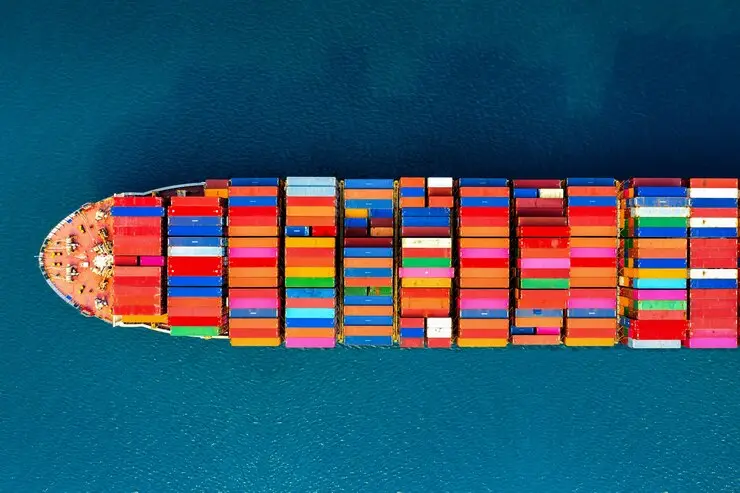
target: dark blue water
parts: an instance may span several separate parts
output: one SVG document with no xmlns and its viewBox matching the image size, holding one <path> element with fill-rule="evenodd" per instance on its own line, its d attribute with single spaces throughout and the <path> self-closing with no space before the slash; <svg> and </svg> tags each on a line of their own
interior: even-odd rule
<svg viewBox="0 0 740 493">
<path fill-rule="evenodd" d="M 48 229 L 79 204 L 125 190 L 144 190 L 173 183 L 239 175 L 334 174 L 347 177 L 417 175 L 560 177 L 579 175 L 737 175 L 740 152 L 740 5 L 719 1 L 637 1 L 270 0 L 265 2 L 154 0 L 106 2 L 51 0 L 3 3 L 0 7 L 0 144 L 4 190 L 2 194 L 2 340 L 0 344 L 0 492 L 268 491 L 285 492 L 727 492 L 740 490 L 740 352 L 524 349 L 448 351 L 337 350 L 333 351 L 238 350 L 221 343 L 170 339 L 141 331 L 114 329 L 79 316 L 51 293 L 37 272 L 33 255 Z"/>
</svg>

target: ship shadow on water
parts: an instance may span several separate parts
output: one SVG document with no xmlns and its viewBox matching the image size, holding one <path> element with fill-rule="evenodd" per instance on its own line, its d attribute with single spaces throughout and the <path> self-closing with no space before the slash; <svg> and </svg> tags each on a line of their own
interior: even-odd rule
<svg viewBox="0 0 740 493">
<path fill-rule="evenodd" d="M 481 48 L 481 43 L 429 44 L 411 80 L 392 80 L 394 72 L 372 64 L 367 47 L 339 42 L 317 53 L 319 70 L 305 70 L 277 58 L 272 66 L 257 63 L 223 67 L 205 64 L 180 71 L 168 99 L 122 121 L 108 139 L 101 143 L 95 165 L 111 171 L 109 179 L 99 181 L 100 197 L 120 190 L 135 191 L 178 183 L 233 176 L 337 175 L 343 177 L 426 175 L 532 177 L 667 175 L 718 176 L 737 173 L 732 167 L 740 150 L 740 100 L 733 95 L 740 82 L 740 67 L 732 61 L 740 58 L 740 35 L 707 42 L 697 38 L 669 38 L 657 36 L 625 36 L 617 43 L 608 77 L 600 81 L 579 80 L 579 84 L 603 84 L 588 93 L 600 95 L 595 111 L 579 113 L 568 107 L 567 82 L 575 77 L 564 61 L 542 66 L 518 52 Z"/>
</svg>

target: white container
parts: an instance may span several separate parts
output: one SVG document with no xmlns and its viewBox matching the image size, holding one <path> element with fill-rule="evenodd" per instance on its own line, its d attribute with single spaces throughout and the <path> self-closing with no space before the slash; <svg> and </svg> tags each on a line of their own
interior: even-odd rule
<svg viewBox="0 0 740 493">
<path fill-rule="evenodd" d="M 427 180 L 427 188 L 453 188 L 453 178 L 449 177 L 428 177 Z"/>
<path fill-rule="evenodd" d="M 435 327 L 428 327 L 426 330 L 426 334 L 427 338 L 441 338 L 448 339 L 452 336 L 452 332 L 451 328 Z"/>
<path fill-rule="evenodd" d="M 638 340 L 630 338 L 628 340 L 628 347 L 635 349 L 681 349 L 681 340 Z"/>
<path fill-rule="evenodd" d="M 689 279 L 738 279 L 738 273 L 737 269 L 689 269 Z"/>
<path fill-rule="evenodd" d="M 431 327 L 452 328 L 452 318 L 427 318 L 427 328 Z"/>
<path fill-rule="evenodd" d="M 287 197 L 336 197 L 336 188 L 323 186 L 324 187 L 314 186 L 288 186 L 285 188 Z"/>
<path fill-rule="evenodd" d="M 402 238 L 402 248 L 452 248 L 452 238 Z"/>
<path fill-rule="evenodd" d="M 286 178 L 286 186 L 316 187 L 332 187 L 336 188 L 337 183 L 336 181 L 336 177 L 300 177 L 292 176 Z"/>
<path fill-rule="evenodd" d="M 689 223 L 690 228 L 738 228 L 738 218 L 690 218 Z"/>
<path fill-rule="evenodd" d="M 543 188 L 538 190 L 538 194 L 539 198 L 561 199 L 564 198 L 564 189 L 551 189 Z"/>
<path fill-rule="evenodd" d="M 689 198 L 725 198 L 738 199 L 738 189 L 732 188 L 689 188 Z"/>
<path fill-rule="evenodd" d="M 686 207 L 634 207 L 630 209 L 632 217 L 690 217 L 690 208 Z"/>
<path fill-rule="evenodd" d="M 168 247 L 168 255 L 172 257 L 224 257 L 224 247 L 188 246 L 182 247 Z"/>
</svg>

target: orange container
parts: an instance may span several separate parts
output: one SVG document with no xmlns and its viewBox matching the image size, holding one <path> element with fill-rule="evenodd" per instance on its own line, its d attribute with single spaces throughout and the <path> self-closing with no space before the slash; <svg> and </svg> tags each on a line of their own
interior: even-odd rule
<svg viewBox="0 0 740 493">
<path fill-rule="evenodd" d="M 518 327 L 563 327 L 563 317 L 514 317 L 514 325 Z"/>
<path fill-rule="evenodd" d="M 399 200 L 399 207 L 403 208 L 406 207 L 426 207 L 426 202 L 425 198 L 421 197 L 401 197 Z"/>
<path fill-rule="evenodd" d="M 291 298 L 285 297 L 285 304 L 286 308 L 335 308 L 336 304 L 334 298 Z"/>
<path fill-rule="evenodd" d="M 514 335 L 512 338 L 512 344 L 521 345 L 560 345 L 561 341 L 560 339 L 561 335 Z"/>
<path fill-rule="evenodd" d="M 279 320 L 276 318 L 251 318 L 247 319 L 233 318 L 228 319 L 228 325 L 230 328 L 251 329 L 264 329 L 277 330 L 279 327 Z"/>
<path fill-rule="evenodd" d="M 287 338 L 291 337 L 300 338 L 335 338 L 335 330 L 332 328 L 325 329 L 309 328 L 285 328 L 285 337 Z"/>
<path fill-rule="evenodd" d="M 370 305 L 366 306 L 358 306 L 344 305 L 344 316 L 360 316 L 364 315 L 371 316 L 393 316 L 393 306 L 374 306 Z"/>
<path fill-rule="evenodd" d="M 167 302 L 168 308 L 181 307 L 223 307 L 223 302 L 222 298 L 199 298 L 195 297 L 191 298 L 182 298 L 170 297 Z"/>
<path fill-rule="evenodd" d="M 587 277 L 573 278 L 570 279 L 570 288 L 586 288 L 609 287 L 616 287 L 618 283 L 617 282 L 617 277 L 615 276 L 613 277 L 605 277 L 591 278 Z"/>
<path fill-rule="evenodd" d="M 428 309 L 447 308 L 450 304 L 450 300 L 445 298 L 413 298 L 405 297 L 407 298 L 402 298 L 401 303 L 402 308 L 415 309 Z"/>
<path fill-rule="evenodd" d="M 509 228 L 503 227 L 486 227 L 464 226 L 457 229 L 460 236 L 484 238 L 489 237 L 507 237 L 510 233 Z"/>
<path fill-rule="evenodd" d="M 344 199 L 394 199 L 394 189 L 344 189 Z"/>
<path fill-rule="evenodd" d="M 451 195 L 449 196 L 432 196 L 428 197 L 428 206 L 431 207 L 450 208 L 454 207 L 454 199 Z"/>
<path fill-rule="evenodd" d="M 336 223 L 336 218 L 333 216 L 286 216 L 286 226 L 334 226 Z"/>
<path fill-rule="evenodd" d="M 633 240 L 633 248 L 643 249 L 686 249 L 688 245 L 687 239 L 674 238 L 648 239 L 641 238 Z"/>
<path fill-rule="evenodd" d="M 389 228 L 373 227 L 371 229 L 371 236 L 374 237 L 392 237 L 394 232 L 393 228 Z"/>
<path fill-rule="evenodd" d="M 393 334 L 393 328 L 389 326 L 344 326 L 344 336 L 389 336 Z"/>
<path fill-rule="evenodd" d="M 570 233 L 572 237 L 580 236 L 581 237 L 609 237 L 611 236 L 616 237 L 618 233 L 618 227 L 602 226 L 570 226 Z"/>
<path fill-rule="evenodd" d="M 228 191 L 231 196 L 257 196 L 276 197 L 278 193 L 278 187 L 274 186 L 235 186 L 233 187 L 229 187 Z"/>
<path fill-rule="evenodd" d="M 393 278 L 356 278 L 344 277 L 344 287 L 365 287 L 369 286 L 376 287 L 393 287 Z"/>
<path fill-rule="evenodd" d="M 618 248 L 619 239 L 615 236 L 611 236 L 609 237 L 587 238 L 571 237 L 570 239 L 571 247 L 588 248 Z"/>
<path fill-rule="evenodd" d="M 335 267 L 335 257 L 304 257 L 286 256 L 284 260 L 284 267 Z"/>
<path fill-rule="evenodd" d="M 360 267 L 373 268 L 393 268 L 393 258 L 344 258 L 344 267 L 349 268 L 356 268 Z"/>
<path fill-rule="evenodd" d="M 261 288 L 259 287 L 269 288 L 278 287 L 278 282 L 277 278 L 265 278 L 243 277 L 233 277 L 229 276 L 228 283 L 230 287 L 245 288 Z"/>
<path fill-rule="evenodd" d="M 259 278 L 277 278 L 278 274 L 278 267 L 230 267 L 228 273 L 230 278 L 248 277 Z"/>
<path fill-rule="evenodd" d="M 228 238 L 228 247 L 237 247 L 270 248 L 274 248 L 278 247 L 278 243 L 279 239 L 271 237 L 265 237 L 261 238 Z"/>
<path fill-rule="evenodd" d="M 510 284 L 508 276 L 504 278 L 463 278 L 459 279 L 458 284 L 461 289 L 473 289 L 482 288 L 501 289 L 508 288 Z"/>
<path fill-rule="evenodd" d="M 468 279 L 473 278 L 497 279 L 502 278 L 509 279 L 509 269 L 505 268 L 460 268 L 459 273 L 460 277 Z"/>
<path fill-rule="evenodd" d="M 688 254 L 686 248 L 640 248 L 638 249 L 630 249 L 630 255 L 634 258 L 686 258 Z"/>
<path fill-rule="evenodd" d="M 588 186 L 567 186 L 567 192 L 569 196 L 600 196 L 617 197 L 617 190 L 616 186 L 598 186 L 594 187 Z"/>
<path fill-rule="evenodd" d="M 580 319 L 570 318 L 566 320 L 566 330 L 577 329 L 609 329 L 616 330 L 617 326 L 617 322 L 616 319 L 590 319 L 586 318 Z"/>
<path fill-rule="evenodd" d="M 337 212 L 336 207 L 324 206 L 288 206 L 285 211 L 287 217 L 296 216 L 301 217 L 335 217 Z"/>
<path fill-rule="evenodd" d="M 566 330 L 566 336 L 574 338 L 593 338 L 597 339 L 606 338 L 616 338 L 616 329 L 610 328 L 574 328 Z"/>
<path fill-rule="evenodd" d="M 459 244 L 460 248 L 509 248 L 510 244 L 509 238 L 459 238 Z"/>
<path fill-rule="evenodd" d="M 496 329 L 498 330 L 509 329 L 510 323 L 509 319 L 467 319 L 461 318 L 458 323 L 459 329 L 472 330 L 481 330 Z"/>
<path fill-rule="evenodd" d="M 236 226 L 227 228 L 229 237 L 277 237 L 279 233 L 279 228 L 271 226 Z"/>
<path fill-rule="evenodd" d="M 510 197 L 509 187 L 466 187 L 459 187 L 459 197 Z"/>
<path fill-rule="evenodd" d="M 570 278 L 602 278 L 615 277 L 617 269 L 616 268 L 602 267 L 570 267 Z"/>
<path fill-rule="evenodd" d="M 400 177 L 399 184 L 400 188 L 415 188 L 426 187 L 426 179 L 423 177 Z"/>
</svg>

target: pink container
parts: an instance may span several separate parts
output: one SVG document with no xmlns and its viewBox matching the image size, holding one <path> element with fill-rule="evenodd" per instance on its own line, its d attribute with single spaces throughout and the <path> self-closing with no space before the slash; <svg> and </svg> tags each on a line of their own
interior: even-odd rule
<svg viewBox="0 0 740 493">
<path fill-rule="evenodd" d="M 466 288 L 459 290 L 459 300 L 482 299 L 491 299 L 495 298 L 497 299 L 502 298 L 508 300 L 510 291 L 506 289 L 470 289 Z"/>
<path fill-rule="evenodd" d="M 521 261 L 521 268 L 526 269 L 535 269 L 539 268 L 546 269 L 563 269 L 570 268 L 570 259 L 566 258 L 523 258 Z"/>
<path fill-rule="evenodd" d="M 471 248 L 461 248 L 459 254 L 461 258 L 509 258 L 509 249 L 505 248 Z"/>
<path fill-rule="evenodd" d="M 399 268 L 399 276 L 402 278 L 454 278 L 454 268 Z"/>
<path fill-rule="evenodd" d="M 617 255 L 617 248 L 605 248 L 583 247 L 573 247 L 570 254 L 571 258 L 615 258 Z"/>
<path fill-rule="evenodd" d="M 562 330 L 558 327 L 536 327 L 536 334 L 539 335 L 560 335 L 561 331 Z"/>
<path fill-rule="evenodd" d="M 272 298 L 229 298 L 229 307 L 233 309 L 278 309 L 278 299 Z"/>
<path fill-rule="evenodd" d="M 635 299 L 640 300 L 665 300 L 674 301 L 687 300 L 687 290 L 677 290 L 665 289 L 661 290 L 645 289 L 634 289 Z"/>
<path fill-rule="evenodd" d="M 334 338 L 309 338 L 305 337 L 301 338 L 294 338 L 286 338 L 285 343 L 285 348 L 335 348 L 336 343 Z"/>
<path fill-rule="evenodd" d="M 617 301 L 616 298 L 572 298 L 568 300 L 567 305 L 569 309 L 615 309 L 617 305 Z"/>
<path fill-rule="evenodd" d="M 258 248 L 238 247 L 228 248 L 228 253 L 229 257 L 238 258 L 276 258 L 278 254 L 277 248 Z"/>
<path fill-rule="evenodd" d="M 458 307 L 463 310 L 470 309 L 508 309 L 509 303 L 509 299 L 497 298 L 490 299 L 458 299 Z"/>
<path fill-rule="evenodd" d="M 737 329 L 729 328 L 698 329 L 691 328 L 691 338 L 733 338 L 737 339 L 738 334 Z"/>
<path fill-rule="evenodd" d="M 700 338 L 692 337 L 685 343 L 685 347 L 701 349 L 735 349 L 739 346 L 736 338 Z"/>
<path fill-rule="evenodd" d="M 141 266 L 148 266 L 163 267 L 165 264 L 165 257 L 161 256 L 142 256 L 139 260 Z"/>
</svg>

